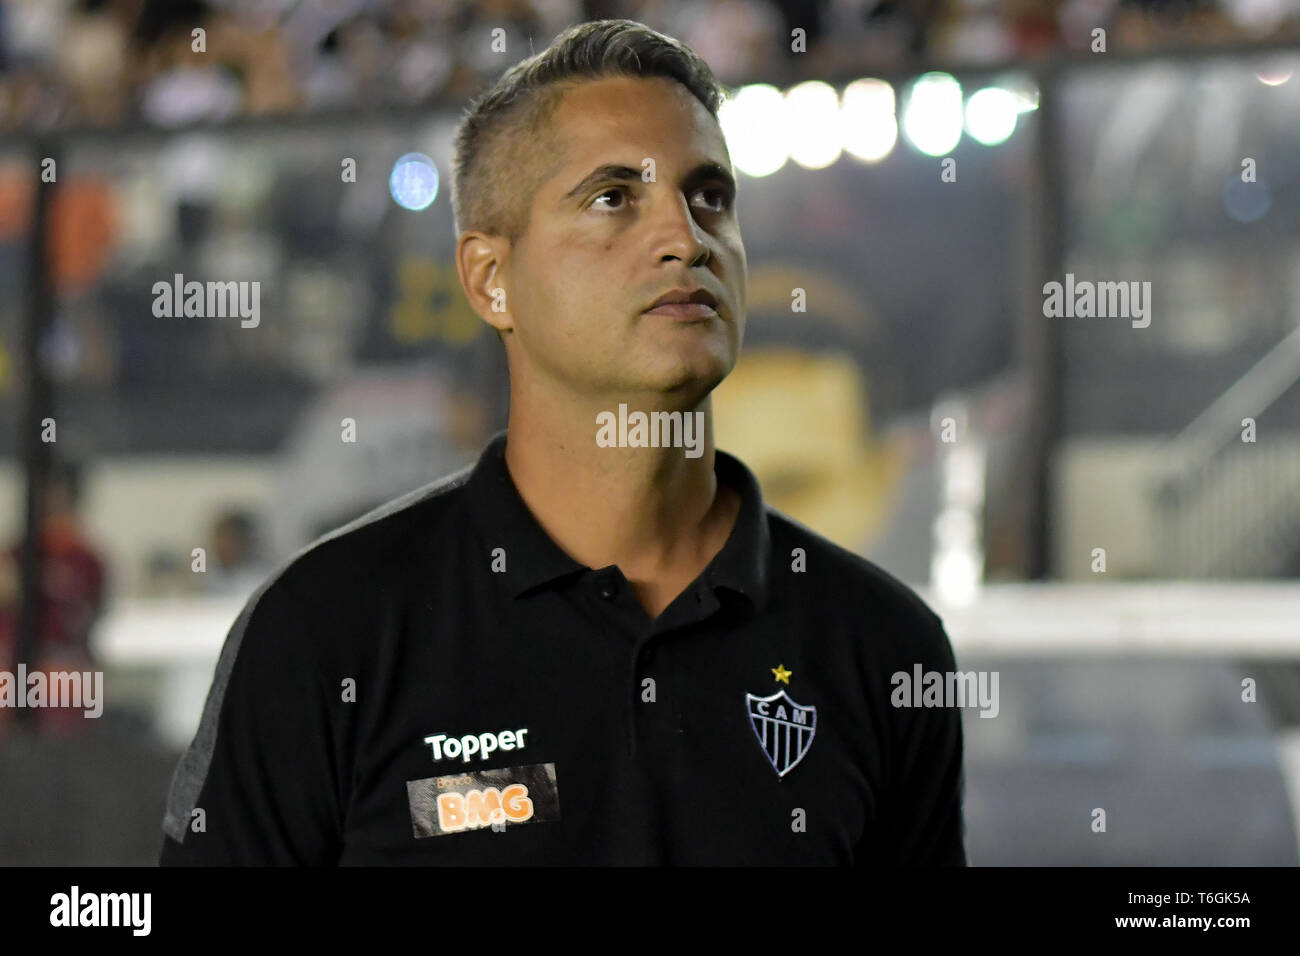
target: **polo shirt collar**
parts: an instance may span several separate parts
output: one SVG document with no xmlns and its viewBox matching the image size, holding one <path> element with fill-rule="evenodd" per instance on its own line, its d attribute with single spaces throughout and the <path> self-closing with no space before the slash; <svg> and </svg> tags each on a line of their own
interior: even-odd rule
<svg viewBox="0 0 1300 956">
<path fill-rule="evenodd" d="M 521 498 L 505 463 L 507 431 L 497 432 L 489 441 L 470 473 L 465 490 L 476 520 L 486 533 L 488 548 L 504 547 L 507 561 L 509 588 L 512 597 L 589 569 L 566 554 L 544 531 Z M 741 496 L 740 512 L 726 542 L 702 575 L 704 585 L 712 589 L 725 588 L 740 593 L 756 607 L 762 606 L 768 588 L 769 535 L 765 507 L 757 479 L 741 461 L 728 453 L 715 449 L 715 472 L 720 482 L 734 487 Z"/>
</svg>

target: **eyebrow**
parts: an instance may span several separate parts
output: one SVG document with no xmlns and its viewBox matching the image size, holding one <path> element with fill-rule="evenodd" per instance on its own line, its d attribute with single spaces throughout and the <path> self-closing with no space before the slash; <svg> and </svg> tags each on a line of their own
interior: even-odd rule
<svg viewBox="0 0 1300 956">
<path fill-rule="evenodd" d="M 561 204 L 566 202 L 583 193 L 601 182 L 613 180 L 640 181 L 643 170 L 619 164 L 605 164 L 594 169 L 562 197 Z M 683 185 L 687 189 L 706 182 L 719 181 L 726 185 L 734 198 L 737 192 L 737 183 L 731 172 L 725 167 L 715 161 L 706 161 L 693 168 L 686 176 Z"/>
</svg>

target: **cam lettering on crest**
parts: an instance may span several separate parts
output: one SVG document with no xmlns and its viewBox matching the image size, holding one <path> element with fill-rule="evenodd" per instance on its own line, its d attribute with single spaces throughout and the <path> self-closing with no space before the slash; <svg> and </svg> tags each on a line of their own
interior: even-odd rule
<svg viewBox="0 0 1300 956">
<path fill-rule="evenodd" d="M 766 697 L 745 694 L 751 728 L 769 762 L 780 778 L 784 778 L 807 754 L 815 735 L 817 710 L 815 706 L 798 704 L 784 690 Z"/>
</svg>

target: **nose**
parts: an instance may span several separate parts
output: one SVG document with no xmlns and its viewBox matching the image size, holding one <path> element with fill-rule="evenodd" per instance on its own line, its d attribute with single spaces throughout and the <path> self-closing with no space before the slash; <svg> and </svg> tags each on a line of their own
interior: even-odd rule
<svg viewBox="0 0 1300 956">
<path fill-rule="evenodd" d="M 701 230 L 692 214 L 686 197 L 678 193 L 674 200 L 662 203 L 667 208 L 658 221 L 662 233 L 657 239 L 657 255 L 661 261 L 670 258 L 685 262 L 691 267 L 703 265 L 709 261 L 711 253 L 707 240 L 707 233 Z"/>
</svg>

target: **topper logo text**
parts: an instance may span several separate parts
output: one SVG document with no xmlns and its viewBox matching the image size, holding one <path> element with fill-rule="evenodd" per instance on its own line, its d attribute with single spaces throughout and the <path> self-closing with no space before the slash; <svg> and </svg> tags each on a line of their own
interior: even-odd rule
<svg viewBox="0 0 1300 956">
<path fill-rule="evenodd" d="M 426 736 L 423 741 L 431 747 L 433 761 L 460 757 L 467 763 L 472 755 L 479 754 L 481 760 L 487 760 L 490 754 L 499 749 L 505 751 L 524 748 L 527 728 L 513 731 L 502 731 L 497 734 L 486 732 L 477 735 L 471 734 L 457 738 L 442 734 Z"/>
</svg>

